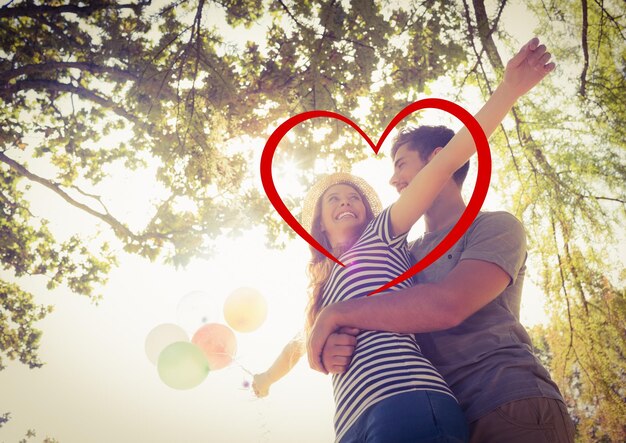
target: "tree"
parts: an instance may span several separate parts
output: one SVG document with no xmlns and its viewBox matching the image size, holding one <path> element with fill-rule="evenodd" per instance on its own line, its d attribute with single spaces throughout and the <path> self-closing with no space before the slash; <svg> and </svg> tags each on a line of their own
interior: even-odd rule
<svg viewBox="0 0 626 443">
<path fill-rule="evenodd" d="M 622 262 L 607 260 L 623 232 L 625 195 L 624 130 L 626 122 L 626 100 L 622 91 L 626 90 L 626 22 L 617 2 L 563 2 L 535 5 L 534 12 L 557 61 L 564 66 L 565 81 L 543 86 L 549 90 L 544 99 L 530 103 L 524 102 L 513 111 L 515 126 L 512 131 L 503 131 L 491 147 L 507 154 L 506 174 L 500 175 L 502 189 L 511 189 L 510 177 L 517 177 L 508 201 L 517 215 L 523 218 L 529 231 L 531 253 L 541 258 L 541 282 L 552 312 L 551 322 L 543 332 L 551 358 L 551 373 L 562 391 L 577 423 L 579 437 L 584 441 L 623 441 L 626 435 L 623 419 L 626 414 L 626 295 Z M 466 13 L 473 9 L 475 17 L 467 19 L 470 42 L 479 41 L 490 64 L 497 74 L 503 67 L 491 30 L 506 2 L 501 2 L 494 21 L 490 21 L 483 1 L 474 0 L 472 8 L 464 1 Z M 487 89 L 491 82 L 478 55 L 478 66 Z M 535 340 L 542 340 L 541 334 L 535 334 Z"/>
<path fill-rule="evenodd" d="M 37 2 L 27 0 L 10 2 L 0 8 L 0 106 L 1 242 L 3 268 L 14 278 L 40 276 L 47 279 L 49 289 L 61 284 L 95 300 L 117 258 L 116 248 L 104 240 L 96 241 L 76 235 L 65 241 L 55 238 L 47 228 L 46 214 L 32 213 L 27 195 L 32 183 L 46 187 L 73 208 L 79 209 L 112 232 L 125 251 L 183 267 L 191 258 L 212 253 L 211 240 L 221 235 L 233 235 L 255 224 L 267 225 L 269 241 L 279 246 L 289 234 L 260 191 L 245 182 L 252 174 L 251 151 L 238 152 L 231 142 L 265 136 L 265 130 L 293 113 L 319 108 L 330 109 L 349 115 L 356 109 L 359 97 L 368 97 L 373 83 L 372 73 L 380 60 L 393 69 L 389 74 L 398 85 L 418 90 L 464 59 L 463 50 L 446 35 L 455 23 L 443 25 L 423 7 L 387 11 L 389 21 L 375 1 L 360 2 L 358 10 L 333 2 L 321 5 L 312 2 L 270 3 L 261 9 L 253 1 L 211 2 L 205 0 L 166 2 L 158 7 L 145 0 L 123 3 L 105 0 Z M 2 282 L 0 296 L 0 355 L 36 367 L 42 364 L 36 355 L 40 333 L 33 325 L 52 309 L 34 304 L 33 296 L 14 283 Z M 164 189 L 143 226 L 134 227 L 117 215 L 105 190 L 109 170 L 139 171 L 150 167 L 156 169 L 150 186 Z M 341 149 L 341 144 L 312 143 L 315 128 L 330 128 L 324 141 L 339 140 L 340 128 L 327 122 L 316 122 L 297 129 L 297 142 L 285 147 L 286 156 L 297 154 L 304 171 L 320 153 L 333 155 L 337 164 L 345 165 L 365 154 Z M 249 26 L 262 17 L 270 17 L 265 41 L 248 42 L 240 49 L 223 40 L 218 29 L 207 27 L 205 16 L 223 13 L 228 26 Z M 401 44 L 387 44 L 396 34 L 415 42 L 423 37 L 429 46 L 413 44 L 419 52 L 409 63 L 402 62 Z M 378 113 L 397 108 L 402 100 L 381 92 Z M 444 16 L 453 16 L 443 3 L 436 8 Z"/>
<path fill-rule="evenodd" d="M 452 100 L 468 88 L 478 87 L 486 98 L 503 69 L 502 51 L 516 45 L 502 20 L 511 6 L 505 0 L 487 7 L 482 0 L 450 2 L 431 0 L 393 4 L 381 1 L 281 1 L 277 2 L 182 0 L 160 3 L 62 0 L 42 3 L 15 0 L 0 8 L 0 154 L 1 250 L 3 267 L 12 277 L 45 276 L 50 287 L 61 284 L 95 300 L 117 258 L 117 243 L 128 252 L 182 267 L 195 257 L 211 254 L 211 240 L 260 224 L 266 227 L 269 244 L 280 246 L 292 235 L 250 179 L 256 167 L 253 150 L 237 147 L 267 137 L 267 131 L 295 113 L 315 109 L 333 110 L 355 119 L 368 134 L 379 134 L 392 116 L 443 76 L 453 80 Z M 545 96 L 523 101 L 513 111 L 513 124 L 493 136 L 491 145 L 502 172 L 496 187 L 528 228 L 532 255 L 541 266 L 541 281 L 554 316 L 549 326 L 534 335 L 549 355 L 550 367 L 577 421 L 580 438 L 624 440 L 626 431 L 619 419 L 625 415 L 625 286 L 620 264 L 607 259 L 603 247 L 617 243 L 624 212 L 626 104 L 624 98 L 626 75 L 625 24 L 619 1 L 557 1 L 532 3 L 528 11 L 555 54 L 563 81 L 544 82 Z M 367 152 L 345 148 L 361 141 L 333 121 L 314 120 L 294 128 L 294 141 L 283 140 L 277 162 L 296 161 L 301 182 L 308 185 L 316 158 L 330 158 L 335 168 L 346 170 Z M 33 324 L 51 309 L 32 303 L 32 296 L 14 283 L 2 282 L 0 297 L 0 353 L 36 366 L 37 334 Z M 49 232 L 45 214 L 33 214 L 28 203 L 28 188 L 33 182 L 46 187 L 69 205 L 91 216 L 116 239 L 96 242 L 77 235 L 62 241 Z M 162 190 L 141 227 L 120 216 L 105 190 L 111 172 L 155 171 L 148 187 Z M 265 35 L 241 45 L 227 41 L 207 19 L 222 14 L 228 28 L 265 26 Z M 364 100 L 372 102 L 366 117 L 357 112 Z M 287 201 L 296 208 L 295 195 Z"/>
</svg>

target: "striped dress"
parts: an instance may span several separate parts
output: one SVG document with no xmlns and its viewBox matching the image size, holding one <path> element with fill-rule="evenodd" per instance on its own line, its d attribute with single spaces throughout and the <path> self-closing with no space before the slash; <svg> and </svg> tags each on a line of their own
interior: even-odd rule
<svg viewBox="0 0 626 443">
<path fill-rule="evenodd" d="M 357 344 L 350 366 L 344 374 L 333 374 L 333 387 L 336 409 L 334 421 L 337 443 L 365 410 L 376 403 L 397 394 L 417 390 L 431 390 L 454 396 L 441 376 L 433 366 L 422 354 L 412 334 L 403 334 L 375 331 L 362 331 L 357 338 Z M 406 244 L 406 234 L 395 238 L 391 236 L 389 208 L 387 208 L 368 225 L 355 245 L 339 258 L 346 267 L 335 265 L 323 291 L 322 306 L 353 298 L 366 296 L 410 267 L 412 263 Z M 412 286 L 415 281 L 407 279 L 389 290 L 394 291 Z"/>
</svg>

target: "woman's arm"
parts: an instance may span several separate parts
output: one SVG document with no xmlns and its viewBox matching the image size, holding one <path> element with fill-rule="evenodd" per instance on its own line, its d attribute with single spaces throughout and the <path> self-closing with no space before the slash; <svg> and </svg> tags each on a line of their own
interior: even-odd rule
<svg viewBox="0 0 626 443">
<path fill-rule="evenodd" d="M 422 169 L 402 192 L 397 202 L 391 207 L 390 214 L 393 233 L 396 236 L 407 232 L 421 216 L 425 213 L 453 173 L 467 161 L 476 151 L 475 143 L 467 128 L 463 127 L 437 155 L 429 162 Z M 551 58 L 544 45 L 539 45 L 538 38 L 533 38 L 508 62 L 503 80 L 486 103 L 475 116 L 487 137 L 491 135 L 515 103 L 517 99 L 541 81 L 554 67 L 554 63 L 548 63 Z"/>
<path fill-rule="evenodd" d="M 287 375 L 305 353 L 305 345 L 302 334 L 298 333 L 292 340 L 288 342 L 272 365 L 266 371 L 253 376 L 252 388 L 256 396 L 260 398 L 267 396 L 271 385 L 278 381 Z"/>
</svg>

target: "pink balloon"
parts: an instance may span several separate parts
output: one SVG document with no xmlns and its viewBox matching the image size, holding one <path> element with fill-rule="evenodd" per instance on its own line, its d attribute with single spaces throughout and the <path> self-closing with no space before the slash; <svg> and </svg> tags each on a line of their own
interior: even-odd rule
<svg viewBox="0 0 626 443">
<path fill-rule="evenodd" d="M 212 371 L 224 368 L 230 364 L 237 350 L 236 337 L 230 328 L 224 325 L 216 323 L 209 323 L 199 328 L 192 338 L 192 342 L 201 348 L 204 352 L 209 362 L 209 368 Z"/>
</svg>

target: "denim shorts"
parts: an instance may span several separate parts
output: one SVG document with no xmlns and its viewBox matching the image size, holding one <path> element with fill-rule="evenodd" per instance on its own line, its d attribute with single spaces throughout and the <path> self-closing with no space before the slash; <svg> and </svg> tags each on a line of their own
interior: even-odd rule
<svg viewBox="0 0 626 443">
<path fill-rule="evenodd" d="M 395 395 L 379 402 L 366 409 L 363 413 L 344 435 L 339 443 L 463 443 L 468 441 L 468 427 L 464 414 L 455 399 L 448 395 L 434 391 L 422 390 L 416 390 Z"/>
</svg>

